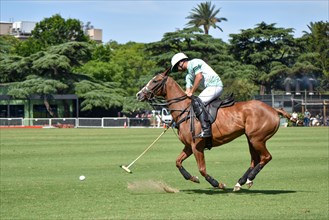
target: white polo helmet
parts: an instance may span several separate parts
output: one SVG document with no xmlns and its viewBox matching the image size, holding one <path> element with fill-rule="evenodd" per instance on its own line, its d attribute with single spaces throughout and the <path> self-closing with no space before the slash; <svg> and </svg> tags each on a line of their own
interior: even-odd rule
<svg viewBox="0 0 329 220">
<path fill-rule="evenodd" d="M 175 54 L 172 58 L 171 60 L 172 68 L 171 66 L 171 71 L 177 71 L 177 65 L 180 61 L 188 59 L 188 58 L 185 54 L 180 52 L 180 53 Z"/>
</svg>

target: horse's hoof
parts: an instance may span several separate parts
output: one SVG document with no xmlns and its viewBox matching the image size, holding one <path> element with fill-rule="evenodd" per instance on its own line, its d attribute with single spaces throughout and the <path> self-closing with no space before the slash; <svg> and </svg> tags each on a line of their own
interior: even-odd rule
<svg viewBox="0 0 329 220">
<path fill-rule="evenodd" d="M 200 181 L 198 177 L 196 176 L 192 176 L 190 180 L 193 182 L 198 183 L 200 183 Z"/>
<path fill-rule="evenodd" d="M 233 190 L 234 192 L 239 191 L 240 191 L 242 186 L 238 183 L 234 186 Z"/>
<path fill-rule="evenodd" d="M 219 183 L 219 184 L 218 188 L 221 189 L 226 190 L 226 184 L 222 183 Z"/>
<path fill-rule="evenodd" d="M 252 187 L 253 183 L 253 181 L 248 179 L 247 180 L 246 184 L 248 188 L 248 189 Z"/>
</svg>

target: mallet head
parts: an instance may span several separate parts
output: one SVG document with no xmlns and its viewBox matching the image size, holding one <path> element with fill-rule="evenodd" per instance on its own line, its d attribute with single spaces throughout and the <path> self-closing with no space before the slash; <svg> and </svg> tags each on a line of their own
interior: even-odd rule
<svg viewBox="0 0 329 220">
<path fill-rule="evenodd" d="M 123 165 L 119 166 L 126 171 L 126 172 L 131 173 L 133 172 L 127 167 Z"/>
</svg>

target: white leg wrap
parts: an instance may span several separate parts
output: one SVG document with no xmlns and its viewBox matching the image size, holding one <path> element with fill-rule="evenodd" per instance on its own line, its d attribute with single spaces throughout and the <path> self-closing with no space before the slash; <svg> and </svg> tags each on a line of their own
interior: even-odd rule
<svg viewBox="0 0 329 220">
<path fill-rule="evenodd" d="M 242 186 L 238 183 L 234 186 L 233 192 L 234 191 L 239 191 L 240 190 Z"/>
<path fill-rule="evenodd" d="M 246 184 L 248 187 L 249 188 L 253 185 L 253 181 L 248 179 L 247 180 Z"/>
</svg>

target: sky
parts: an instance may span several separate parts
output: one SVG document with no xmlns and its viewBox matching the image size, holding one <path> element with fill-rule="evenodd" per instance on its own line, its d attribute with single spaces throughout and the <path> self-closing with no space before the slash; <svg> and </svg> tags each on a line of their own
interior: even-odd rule
<svg viewBox="0 0 329 220">
<path fill-rule="evenodd" d="M 130 41 L 144 43 L 148 43 L 160 41 L 165 33 L 174 31 L 185 28 L 188 21 L 186 18 L 195 7 L 199 4 L 207 1 L 190 0 L 93 0 L 8 0 L 0 0 L 0 21 L 32 21 L 39 22 L 44 19 L 56 14 L 60 14 L 65 19 L 71 18 L 80 20 L 84 23 L 90 22 L 95 28 L 103 30 L 103 42 L 105 43 L 111 40 L 123 44 Z M 220 38 L 226 42 L 230 39 L 229 34 L 238 34 L 244 29 L 255 28 L 256 25 L 262 22 L 269 24 L 276 23 L 275 27 L 280 28 L 294 28 L 294 37 L 299 37 L 303 35 L 303 31 L 309 32 L 308 25 L 312 22 L 325 21 L 329 21 L 329 0 L 227 0 L 214 0 L 210 2 L 220 11 L 216 16 L 225 18 L 229 21 L 224 21 L 218 24 L 223 29 L 223 33 L 218 29 L 210 29 L 210 34 L 215 38 Z"/>
</svg>

